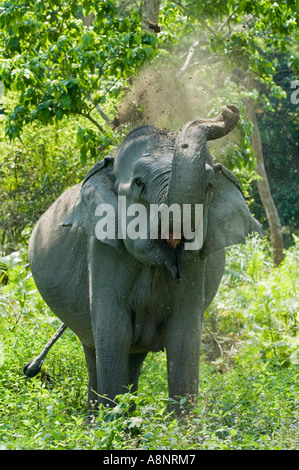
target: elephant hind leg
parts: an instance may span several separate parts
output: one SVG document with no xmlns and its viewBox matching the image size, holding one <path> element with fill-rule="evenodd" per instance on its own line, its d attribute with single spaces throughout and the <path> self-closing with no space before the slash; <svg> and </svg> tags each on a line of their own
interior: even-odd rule
<svg viewBox="0 0 299 470">
<path fill-rule="evenodd" d="M 84 352 L 87 366 L 88 374 L 88 403 L 87 401 L 88 409 L 92 411 L 98 408 L 99 398 L 97 394 L 97 378 L 96 357 L 96 353 L 94 348 L 86 347 L 88 346 L 83 345 Z"/>
</svg>

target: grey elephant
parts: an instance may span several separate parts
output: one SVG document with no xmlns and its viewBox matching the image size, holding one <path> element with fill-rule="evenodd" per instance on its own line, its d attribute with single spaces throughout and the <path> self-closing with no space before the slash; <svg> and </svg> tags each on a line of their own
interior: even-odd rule
<svg viewBox="0 0 299 470">
<path fill-rule="evenodd" d="M 179 397 L 197 397 L 199 384 L 199 365 L 201 326 L 204 312 L 216 294 L 225 267 L 225 247 L 233 244 L 244 243 L 246 235 L 256 231 L 261 233 L 260 224 L 250 215 L 237 178 L 221 164 L 214 165 L 206 145 L 208 140 L 218 139 L 232 130 L 239 120 L 239 110 L 235 105 L 223 107 L 220 115 L 214 119 L 189 121 L 179 132 L 170 132 L 150 126 L 139 127 L 127 135 L 114 158 L 107 156 L 88 172 L 83 183 L 70 188 L 59 197 L 40 219 L 34 229 L 29 242 L 29 260 L 37 287 L 48 306 L 78 337 L 83 345 L 88 371 L 88 405 L 98 402 L 111 406 L 116 396 L 127 391 L 129 386 L 136 392 L 142 364 L 148 352 L 166 349 L 169 397 L 175 400 Z M 150 205 L 175 205 L 181 209 L 190 205 L 190 226 L 195 235 L 196 226 L 194 207 L 199 206 L 203 208 L 201 220 L 202 240 L 197 249 L 186 249 L 188 241 L 181 230 L 174 233 L 175 218 L 169 213 L 169 233 L 163 236 L 158 220 L 158 236 L 153 239 L 148 236 L 124 236 L 120 229 L 119 199 L 122 195 L 128 205 L 139 204 L 149 212 Z M 98 207 L 113 208 L 114 214 L 109 220 L 116 231 L 110 236 L 96 237 L 96 228 L 100 220 Z M 133 221 L 129 214 L 125 214 L 125 225 Z"/>
</svg>

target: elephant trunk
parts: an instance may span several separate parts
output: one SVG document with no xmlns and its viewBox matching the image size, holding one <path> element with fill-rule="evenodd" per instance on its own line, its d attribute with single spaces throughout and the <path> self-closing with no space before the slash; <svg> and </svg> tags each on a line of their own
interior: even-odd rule
<svg viewBox="0 0 299 470">
<path fill-rule="evenodd" d="M 205 169 L 207 153 L 206 144 L 207 140 L 212 140 L 217 139 L 225 135 L 233 129 L 237 123 L 240 115 L 238 108 L 234 105 L 230 105 L 224 107 L 219 115 L 215 119 L 197 120 L 187 123 L 178 134 L 176 140 L 167 197 L 167 201 L 168 205 L 175 203 L 180 204 L 199 204 L 204 202 L 206 173 Z"/>
<path fill-rule="evenodd" d="M 217 139 L 225 135 L 233 129 L 237 123 L 240 115 L 238 108 L 234 105 L 229 105 L 224 107 L 219 115 L 215 119 L 197 120 L 187 123 L 178 134 L 175 143 L 174 153 L 169 183 L 166 201 L 169 207 L 172 204 L 179 204 L 182 209 L 184 204 L 191 204 L 192 219 L 194 224 L 194 204 L 203 204 L 205 200 L 206 182 L 207 173 L 206 169 L 207 157 L 206 141 Z M 169 243 L 174 247 L 178 240 L 171 240 L 170 238 Z"/>
<path fill-rule="evenodd" d="M 169 183 L 167 197 L 167 203 L 170 205 L 175 203 L 180 205 L 197 202 L 199 203 L 201 198 L 201 191 L 204 181 L 204 170 L 206 158 L 206 136 L 201 127 L 196 120 L 186 124 L 178 134 L 175 144 L 174 153 Z"/>
</svg>

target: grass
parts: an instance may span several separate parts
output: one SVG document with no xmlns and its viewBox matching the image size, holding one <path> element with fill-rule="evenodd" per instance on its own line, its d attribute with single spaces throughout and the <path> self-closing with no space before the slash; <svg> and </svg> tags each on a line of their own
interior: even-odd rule
<svg viewBox="0 0 299 470">
<path fill-rule="evenodd" d="M 164 353 L 149 354 L 143 369 L 137 398 L 129 392 L 120 398 L 117 409 L 100 409 L 99 415 L 90 426 L 85 426 L 87 376 L 81 343 L 69 329 L 50 352 L 39 375 L 32 379 L 26 379 L 22 374 L 23 365 L 37 355 L 59 324 L 38 294 L 25 261 L 26 252 L 2 260 L 2 273 L 8 282 L 0 292 L 1 327 L 0 352 L 0 445 L 2 449 L 98 449 L 102 450 L 123 449 L 186 449 L 219 450 L 287 449 L 294 450 L 299 448 L 298 366 L 298 331 L 299 243 L 288 250 L 285 261 L 277 269 L 272 268 L 267 243 L 252 238 L 244 247 L 231 247 L 228 251 L 227 269 L 220 290 L 205 317 L 201 361 L 199 398 L 192 412 L 179 420 L 167 412 L 167 393 L 166 360 Z M 136 405 L 135 411 L 129 411 L 133 401 Z"/>
</svg>

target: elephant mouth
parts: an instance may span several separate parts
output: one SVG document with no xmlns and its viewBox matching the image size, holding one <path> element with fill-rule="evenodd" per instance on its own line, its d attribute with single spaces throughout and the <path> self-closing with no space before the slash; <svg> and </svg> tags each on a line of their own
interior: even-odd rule
<svg viewBox="0 0 299 470">
<path fill-rule="evenodd" d="M 180 237 L 181 238 L 174 238 L 174 234 L 173 232 L 169 232 L 169 238 L 166 239 L 167 243 L 174 249 L 182 242 L 183 237 L 182 233 Z"/>
<path fill-rule="evenodd" d="M 160 238 L 157 242 L 162 252 L 164 266 L 169 271 L 173 278 L 177 282 L 181 282 L 182 278 L 183 257 L 184 251 L 184 240 L 183 235 L 180 239 L 176 238 L 173 238 L 173 233 L 169 233 L 169 238 L 165 239 Z"/>
<path fill-rule="evenodd" d="M 169 238 L 163 239 L 158 240 L 158 243 L 163 253 L 164 265 L 171 275 L 176 282 L 181 282 L 183 274 L 183 265 L 190 262 L 190 260 L 194 260 L 198 251 L 192 251 L 186 250 L 185 243 L 189 242 L 187 241 L 183 234 L 181 234 L 181 238 L 174 238 L 173 234 L 171 231 L 169 234 Z"/>
</svg>

